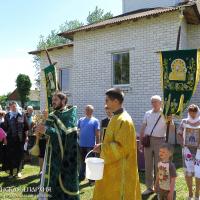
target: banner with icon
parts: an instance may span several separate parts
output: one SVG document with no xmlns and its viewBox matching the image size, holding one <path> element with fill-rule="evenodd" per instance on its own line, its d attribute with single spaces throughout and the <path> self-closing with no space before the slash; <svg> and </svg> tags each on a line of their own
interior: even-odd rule
<svg viewBox="0 0 200 200">
<path fill-rule="evenodd" d="M 161 63 L 161 80 L 163 92 L 164 102 L 164 108 L 163 112 L 165 116 L 174 115 L 180 117 L 183 112 L 189 104 L 190 100 L 196 89 L 199 81 L 200 72 L 200 68 L 199 64 L 200 60 L 200 51 L 195 49 L 193 50 L 182 50 L 164 51 L 160 53 Z"/>
<path fill-rule="evenodd" d="M 44 70 L 45 77 L 46 89 L 47 98 L 48 110 L 50 113 L 52 110 L 52 98 L 54 93 L 58 90 L 57 79 L 56 73 L 56 69 L 54 65 L 51 65 L 47 67 Z"/>
</svg>

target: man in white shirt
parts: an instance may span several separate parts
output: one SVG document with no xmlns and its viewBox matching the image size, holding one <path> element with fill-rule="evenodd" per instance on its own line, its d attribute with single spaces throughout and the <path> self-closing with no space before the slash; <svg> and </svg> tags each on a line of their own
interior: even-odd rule
<svg viewBox="0 0 200 200">
<path fill-rule="evenodd" d="M 140 149 L 143 149 L 142 141 L 145 135 L 147 135 L 151 136 L 150 139 L 150 146 L 148 147 L 144 147 L 145 165 L 145 182 L 147 189 L 147 190 L 143 192 L 143 195 L 148 195 L 152 193 L 153 193 L 154 179 L 154 178 L 153 174 L 157 174 L 156 173 L 157 169 L 155 166 L 157 166 L 159 159 L 159 149 L 161 145 L 161 144 L 165 142 L 167 126 L 165 117 L 162 113 L 162 108 L 161 110 L 162 105 L 162 101 L 160 96 L 156 95 L 151 97 L 151 100 L 152 110 L 146 112 L 144 118 L 142 126 L 140 133 Z M 155 173 L 153 173 L 153 172 L 155 168 Z M 170 118 L 167 120 L 171 120 Z"/>
</svg>

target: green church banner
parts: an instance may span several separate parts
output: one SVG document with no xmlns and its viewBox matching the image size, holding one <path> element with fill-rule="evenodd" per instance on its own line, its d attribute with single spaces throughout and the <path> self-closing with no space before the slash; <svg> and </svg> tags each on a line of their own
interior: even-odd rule
<svg viewBox="0 0 200 200">
<path fill-rule="evenodd" d="M 57 90 L 58 89 L 57 84 L 57 82 L 56 69 L 54 65 L 51 65 L 49 66 L 44 69 L 45 79 L 46 89 L 47 101 L 48 111 L 51 112 L 52 110 L 52 98 L 54 94 Z"/>
<path fill-rule="evenodd" d="M 199 67 L 200 59 L 200 50 L 175 50 L 173 51 L 164 51 L 160 53 L 161 61 L 161 80 L 163 91 L 164 103 L 164 107 L 163 112 L 165 116 L 174 115 L 180 118 L 183 112 L 189 104 L 190 100 L 196 89 L 197 85 L 199 81 L 200 71 L 200 65 Z"/>
</svg>

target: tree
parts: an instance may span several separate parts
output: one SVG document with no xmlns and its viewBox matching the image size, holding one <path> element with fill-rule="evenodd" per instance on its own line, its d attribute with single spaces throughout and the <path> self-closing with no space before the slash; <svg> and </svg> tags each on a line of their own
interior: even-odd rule
<svg viewBox="0 0 200 200">
<path fill-rule="evenodd" d="M 52 47 L 68 43 L 71 41 L 67 39 L 62 37 L 58 36 L 58 33 L 63 32 L 65 31 L 74 29 L 79 28 L 79 27 L 84 25 L 83 23 L 78 21 L 79 20 L 74 20 L 70 21 L 65 21 L 65 23 L 60 25 L 59 29 L 57 30 L 52 30 L 51 32 L 46 38 L 42 35 L 40 35 L 40 38 L 37 47 L 38 50 Z M 36 55 L 33 59 L 34 66 L 36 70 L 36 75 L 35 82 L 37 87 L 40 88 L 40 57 Z"/>
<path fill-rule="evenodd" d="M 42 35 L 40 35 L 39 40 L 37 47 L 38 50 L 52 47 L 68 43 L 71 40 L 58 36 L 58 33 L 63 32 L 70 30 L 76 29 L 84 25 L 85 24 L 77 20 L 73 20 L 71 21 L 65 21 L 64 23 L 59 26 L 58 30 L 55 29 L 51 31 L 49 35 L 46 37 L 45 37 Z M 87 18 L 87 24 L 89 24 L 105 20 L 110 18 L 114 16 L 113 15 L 111 12 L 108 12 L 104 14 L 104 10 L 99 8 L 96 6 L 95 10 L 93 12 L 89 12 L 89 14 Z M 36 70 L 36 80 L 35 78 L 36 85 L 39 89 L 40 85 L 40 57 L 36 55 L 33 59 L 34 66 Z"/>
<path fill-rule="evenodd" d="M 40 57 L 38 56 L 34 56 L 33 60 L 35 71 L 35 76 L 36 78 L 34 80 L 37 88 L 40 88 Z"/>
<path fill-rule="evenodd" d="M 64 24 L 61 24 L 58 29 L 59 30 L 52 30 L 48 36 L 46 38 L 42 35 L 40 35 L 39 44 L 38 42 L 37 49 L 43 49 L 52 47 L 60 45 L 65 44 L 71 40 L 58 36 L 58 33 L 63 32 L 74 29 L 79 28 L 79 27 L 84 25 L 83 23 L 78 21 L 79 20 L 73 20 L 71 21 L 65 21 Z"/>
<path fill-rule="evenodd" d="M 77 20 L 73 20 L 71 21 L 65 21 L 63 25 L 62 23 L 59 28 L 60 33 L 61 32 L 64 32 L 69 30 L 73 30 L 78 28 L 84 25 L 85 24 Z"/>
<path fill-rule="evenodd" d="M 32 86 L 29 76 L 24 74 L 19 74 L 16 80 L 17 92 L 18 92 L 21 103 L 22 108 L 24 108 L 25 103 L 29 100 L 28 95 L 29 97 L 31 86 Z"/>
<path fill-rule="evenodd" d="M 104 14 L 104 10 L 100 8 L 99 8 L 96 6 L 95 10 L 93 12 L 89 12 L 89 14 L 87 18 L 88 25 L 89 24 L 90 24 L 102 21 L 113 17 L 113 14 L 110 12 L 108 12 Z"/>
<path fill-rule="evenodd" d="M 9 92 L 8 94 L 4 95 L 6 94 L 0 96 L 0 106 L 3 108 L 1 109 L 6 109 L 7 101 L 8 101 L 8 97 L 10 94 Z"/>
</svg>

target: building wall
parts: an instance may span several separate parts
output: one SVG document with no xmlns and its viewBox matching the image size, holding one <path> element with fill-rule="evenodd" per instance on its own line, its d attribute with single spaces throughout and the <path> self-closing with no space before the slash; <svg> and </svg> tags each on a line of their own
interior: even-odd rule
<svg viewBox="0 0 200 200">
<path fill-rule="evenodd" d="M 200 49 L 200 25 L 188 25 L 187 29 L 188 35 L 187 33 L 188 47 L 190 49 Z M 200 108 L 200 83 L 199 83 L 196 91 L 193 97 L 192 98 L 191 102 L 197 104 Z"/>
<path fill-rule="evenodd" d="M 188 37 L 187 39 L 188 31 L 188 25 L 185 19 L 183 19 L 181 26 L 181 34 L 180 43 L 180 47 L 178 48 L 183 49 L 188 49 Z M 177 35 L 178 37 L 178 32 L 176 33 Z"/>
<path fill-rule="evenodd" d="M 63 49 L 59 49 L 55 50 L 49 52 L 52 62 L 57 62 L 56 67 L 58 73 L 59 68 L 70 68 L 72 72 L 73 68 L 73 47 L 64 47 Z M 40 104 L 41 110 L 44 110 L 46 107 L 46 93 L 44 92 L 45 90 L 45 84 L 44 80 L 45 80 L 43 71 L 41 71 L 41 89 L 40 100 L 41 98 Z M 41 68 L 43 69 L 49 65 L 48 59 L 47 58 L 46 53 L 42 52 L 41 55 Z M 73 104 L 72 103 L 72 100 L 71 95 L 70 93 L 68 97 L 69 99 L 69 103 Z M 70 89 L 71 91 L 71 88 Z"/>
<path fill-rule="evenodd" d="M 105 118 L 104 105 L 105 91 L 113 86 L 112 83 L 112 53 L 129 50 L 130 54 L 130 76 L 131 82 L 129 87 L 121 88 L 125 90 L 125 108 L 130 113 L 134 120 L 138 131 L 139 129 L 145 112 L 151 108 L 150 101 L 150 97 L 155 94 L 163 95 L 160 84 L 160 63 L 158 51 L 165 50 L 174 50 L 176 47 L 177 36 L 179 24 L 179 12 L 177 11 L 150 18 L 141 19 L 135 22 L 129 22 L 102 29 L 91 31 L 76 33 L 74 37 L 74 48 L 65 47 L 64 49 L 50 51 L 50 55 L 53 61 L 57 61 L 59 67 L 66 67 L 71 66 L 72 73 L 71 74 L 70 102 L 78 106 L 78 117 L 84 116 L 84 109 L 87 104 L 92 104 L 95 108 L 95 116 L 100 119 Z M 197 48 L 200 46 L 200 26 L 187 24 L 183 20 L 181 34 L 180 49 Z M 200 94 L 200 87 L 199 85 L 197 91 L 192 99 L 192 102 L 199 104 Z M 45 93 L 41 92 L 41 108 L 45 107 Z M 44 53 L 42 56 L 42 67 L 47 66 L 48 61 Z M 44 91 L 44 84 L 40 91 Z"/>
<path fill-rule="evenodd" d="M 124 23 L 120 25 L 94 31 L 82 32 L 75 34 L 74 41 L 74 71 L 72 81 L 73 89 L 73 103 L 79 106 L 79 116 L 83 115 L 83 110 L 86 104 L 93 104 L 95 108 L 95 115 L 100 119 L 104 117 L 104 92 L 112 86 L 112 53 L 127 50 L 130 52 L 130 71 L 131 82 L 129 87 L 125 88 L 126 92 L 125 103 L 125 107 L 132 116 L 138 128 L 141 124 L 144 113 L 151 108 L 150 103 L 150 97 L 155 94 L 162 94 L 160 84 L 160 71 L 159 54 L 155 52 L 162 50 L 168 50 L 175 49 L 179 22 L 178 12 L 173 12 L 169 14 L 164 14 L 154 18 L 137 20 L 137 22 L 132 22 Z M 184 39 L 181 40 L 181 45 L 184 46 Z"/>
<path fill-rule="evenodd" d="M 188 41 L 188 48 L 200 48 L 200 25 L 194 25 L 188 24 L 188 29 L 187 27 L 188 31 L 187 39 Z"/>
<path fill-rule="evenodd" d="M 123 7 L 123 13 L 129 12 L 140 9 L 146 8 L 163 7 L 173 6 L 177 3 L 183 1 L 181 0 L 124 0 L 122 1 Z"/>
</svg>

